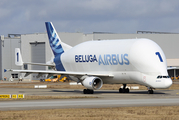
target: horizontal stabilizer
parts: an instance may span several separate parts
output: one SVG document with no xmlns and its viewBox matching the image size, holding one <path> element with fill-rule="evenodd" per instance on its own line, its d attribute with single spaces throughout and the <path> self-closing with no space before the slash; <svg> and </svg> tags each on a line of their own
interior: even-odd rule
<svg viewBox="0 0 179 120">
<path fill-rule="evenodd" d="M 20 48 L 15 48 L 15 63 L 17 66 L 21 66 L 25 64 L 36 65 L 44 66 L 48 66 L 55 67 L 55 65 L 51 59 L 51 62 L 49 63 L 35 63 L 27 62 L 23 62 L 22 57 L 20 50 Z"/>
</svg>

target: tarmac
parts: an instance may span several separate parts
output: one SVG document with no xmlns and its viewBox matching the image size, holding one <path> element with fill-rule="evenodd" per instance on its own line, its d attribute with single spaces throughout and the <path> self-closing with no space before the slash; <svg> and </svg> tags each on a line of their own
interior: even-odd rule
<svg viewBox="0 0 179 120">
<path fill-rule="evenodd" d="M 83 90 L 81 89 L 50 89 L 46 88 L 38 89 L 32 88 L 34 89 L 18 88 L 0 88 L 0 94 L 16 94 L 33 95 L 47 95 L 54 96 L 52 95 L 58 96 L 56 95 L 63 96 L 92 96 L 95 98 L 89 98 L 67 99 L 62 99 L 40 100 L 24 100 L 16 101 L 18 100 L 12 101 L 0 101 L 0 110 L 6 111 L 11 110 L 20 110 L 41 109 L 52 109 L 71 108 L 94 108 L 115 107 L 121 107 L 142 106 L 178 106 L 179 104 L 179 90 L 154 90 L 154 94 L 149 94 L 148 95 L 147 90 L 131 90 L 130 93 L 119 93 L 118 90 L 98 90 L 94 91 L 94 94 L 83 94 Z"/>
</svg>

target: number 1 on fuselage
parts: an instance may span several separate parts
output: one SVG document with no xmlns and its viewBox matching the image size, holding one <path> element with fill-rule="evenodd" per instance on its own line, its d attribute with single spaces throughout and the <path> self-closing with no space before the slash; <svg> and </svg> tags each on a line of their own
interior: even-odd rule
<svg viewBox="0 0 179 120">
<path fill-rule="evenodd" d="M 154 53 L 157 55 L 158 55 L 158 56 L 160 60 L 160 62 L 163 62 L 163 60 L 159 52 Z"/>
</svg>

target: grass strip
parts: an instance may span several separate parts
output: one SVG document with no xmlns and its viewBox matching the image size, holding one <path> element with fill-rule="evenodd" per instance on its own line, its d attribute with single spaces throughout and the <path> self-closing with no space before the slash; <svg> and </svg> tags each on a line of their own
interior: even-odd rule
<svg viewBox="0 0 179 120">
<path fill-rule="evenodd" d="M 33 120 L 31 119 L 40 120 L 178 120 L 179 116 L 179 106 L 157 106 L 153 107 L 127 107 L 107 108 L 87 108 L 67 109 L 58 109 L 38 110 L 32 110 L 14 111 L 0 111 L 0 119 L 3 120 Z"/>
</svg>

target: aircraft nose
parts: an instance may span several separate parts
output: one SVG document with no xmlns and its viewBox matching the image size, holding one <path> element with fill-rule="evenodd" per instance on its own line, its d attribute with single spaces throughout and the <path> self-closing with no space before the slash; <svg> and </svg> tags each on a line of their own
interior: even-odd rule
<svg viewBox="0 0 179 120">
<path fill-rule="evenodd" d="M 171 79 L 167 79 L 166 78 L 165 83 L 166 88 L 169 88 L 172 84 L 173 83 Z"/>
</svg>

